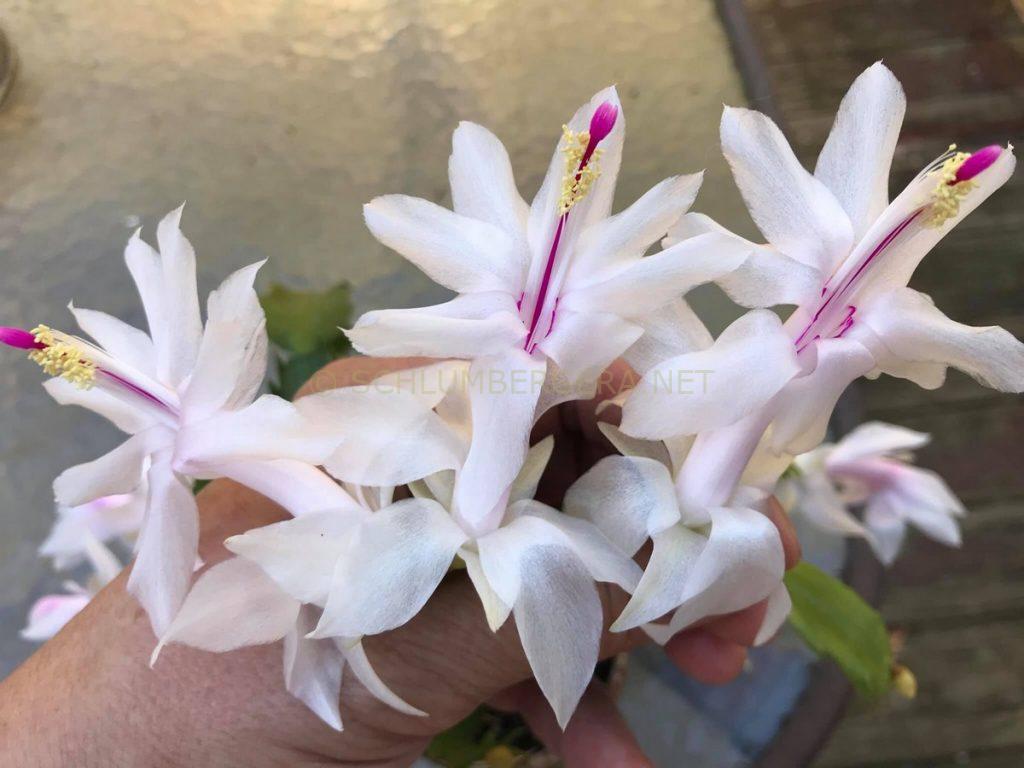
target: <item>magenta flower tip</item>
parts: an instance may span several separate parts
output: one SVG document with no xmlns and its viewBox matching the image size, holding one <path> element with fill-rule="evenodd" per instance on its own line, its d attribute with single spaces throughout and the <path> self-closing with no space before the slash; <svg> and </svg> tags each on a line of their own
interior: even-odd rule
<svg viewBox="0 0 1024 768">
<path fill-rule="evenodd" d="M 28 331 L 14 327 L 6 327 L 0 326 L 0 342 L 8 346 L 21 349 L 40 349 L 46 346 L 36 341 L 35 336 Z"/>
<path fill-rule="evenodd" d="M 589 130 L 591 142 L 595 144 L 607 137 L 614 127 L 618 113 L 618 106 L 610 101 L 605 101 L 597 107 L 591 119 Z"/>
<path fill-rule="evenodd" d="M 962 164 L 956 172 L 955 181 L 960 182 L 972 179 L 988 168 L 996 161 L 1003 151 L 1003 147 L 999 145 L 989 145 L 971 154 Z"/>
</svg>

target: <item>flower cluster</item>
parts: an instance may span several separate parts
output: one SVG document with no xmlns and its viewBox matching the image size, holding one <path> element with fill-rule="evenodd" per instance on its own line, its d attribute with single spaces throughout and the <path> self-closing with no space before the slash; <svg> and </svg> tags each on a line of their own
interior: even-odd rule
<svg viewBox="0 0 1024 768">
<path fill-rule="evenodd" d="M 529 204 L 520 197 L 507 153 L 498 138 L 481 126 L 462 122 L 454 133 L 449 171 L 453 209 L 402 195 L 381 196 L 365 206 L 365 222 L 375 237 L 457 295 L 437 306 L 367 312 L 346 334 L 365 355 L 435 358 L 413 375 L 389 374 L 366 386 L 329 390 L 290 402 L 260 393 L 268 355 L 265 319 L 253 287 L 259 263 L 233 273 L 208 299 L 205 324 L 196 293 L 194 250 L 180 230 L 180 208 L 159 223 L 156 250 L 135 233 L 124 256 L 145 308 L 148 334 L 101 312 L 70 307 L 89 342 L 47 327 L 0 330 L 0 341 L 24 349 L 53 376 L 45 387 L 58 402 L 89 407 L 128 433 L 125 442 L 103 457 L 65 471 L 53 484 L 58 503 L 74 511 L 105 499 L 144 494 L 144 512 L 128 587 L 147 611 L 160 644 L 180 643 L 215 652 L 282 639 L 285 686 L 328 723 L 340 729 L 339 688 L 346 664 L 372 694 L 403 712 L 421 714 L 376 676 L 362 640 L 404 625 L 421 610 L 450 570 L 464 570 L 494 631 L 513 618 L 534 676 L 564 727 L 593 672 L 605 619 L 596 582 L 615 584 L 632 596 L 611 630 L 642 627 L 659 642 L 702 618 L 768 602 L 760 639 L 770 638 L 789 612 L 781 539 L 762 506 L 791 459 L 821 444 L 837 397 L 855 378 L 883 373 L 938 387 L 950 364 L 1003 391 L 1024 390 L 1024 345 L 1000 328 L 971 328 L 951 321 L 907 283 L 916 265 L 941 237 L 1006 180 L 1015 165 L 1010 147 L 943 155 L 889 203 L 887 177 L 904 109 L 903 91 L 888 69 L 877 63 L 857 79 L 844 101 L 813 175 L 802 168 L 777 127 L 760 113 L 727 107 L 721 121 L 722 147 L 766 245 L 741 239 L 691 208 L 702 176 L 670 176 L 614 216 L 611 211 L 626 125 L 615 89 L 601 91 L 566 123 L 540 190 Z M 601 429 L 621 454 L 599 461 L 571 486 L 558 510 L 535 497 L 553 448 L 551 437 L 530 445 L 539 418 L 561 402 L 594 397 L 602 372 L 621 357 L 636 373 L 636 386 L 613 399 Z M 228 477 L 278 502 L 292 518 L 227 539 L 232 558 L 196 572 L 199 527 L 193 482 Z M 684 300 L 687 291 L 706 282 L 719 284 L 747 312 L 714 339 Z M 830 464 L 859 470 L 836 449 Z M 770 307 L 797 305 L 784 323 Z M 634 559 L 651 542 L 650 559 Z"/>
</svg>

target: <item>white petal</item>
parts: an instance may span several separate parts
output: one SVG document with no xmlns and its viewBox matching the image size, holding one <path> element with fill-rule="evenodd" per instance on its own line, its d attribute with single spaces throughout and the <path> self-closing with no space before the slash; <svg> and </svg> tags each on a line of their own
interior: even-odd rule
<svg viewBox="0 0 1024 768">
<path fill-rule="evenodd" d="M 260 493 L 281 506 L 291 514 L 296 516 L 325 511 L 352 513 L 361 509 L 357 502 L 336 482 L 322 470 L 301 461 L 287 460 L 261 461 L 237 460 L 218 463 L 213 466 L 210 475 L 230 478 Z"/>
<path fill-rule="evenodd" d="M 360 642 L 344 649 L 345 660 L 359 681 L 374 697 L 397 711 L 411 716 L 426 717 L 428 714 L 410 705 L 390 689 L 378 675 L 372 666 L 366 654 L 363 644 Z"/>
<path fill-rule="evenodd" d="M 598 428 L 620 454 L 626 457 L 637 457 L 650 459 L 659 462 L 671 472 L 673 468 L 671 456 L 664 442 L 644 440 L 628 436 L 616 426 L 607 422 L 598 422 Z"/>
<path fill-rule="evenodd" d="M 797 459 L 803 475 L 798 480 L 801 494 L 797 504 L 797 511 L 815 526 L 824 531 L 845 536 L 870 537 L 866 529 L 848 510 L 846 505 L 834 486 L 832 478 L 824 472 L 822 466 L 809 466 L 809 461 L 814 461 L 815 457 L 811 453 Z"/>
<path fill-rule="evenodd" d="M 464 465 L 458 473 L 453 502 L 454 513 L 461 523 L 480 533 L 495 526 L 494 518 L 503 512 L 498 503 L 518 474 L 526 455 L 537 402 L 546 369 L 543 359 L 528 355 L 522 349 L 511 349 L 503 355 L 477 359 L 471 366 L 469 380 L 474 438 Z"/>
<path fill-rule="evenodd" d="M 835 446 L 827 458 L 827 465 L 841 464 L 869 457 L 890 455 L 915 450 L 927 444 L 930 440 L 930 435 L 900 426 L 875 421 L 862 424 L 843 437 Z"/>
<path fill-rule="evenodd" d="M 436 282 L 459 293 L 502 291 L 513 293 L 521 289 L 523 278 L 523 262 L 513 241 L 499 228 L 483 221 L 459 215 L 425 200 L 401 195 L 388 195 L 374 199 L 364 207 L 364 217 L 367 225 L 377 239 L 409 260 Z"/>
<path fill-rule="evenodd" d="M 305 637 L 316 625 L 317 611 L 309 606 L 303 606 L 291 631 L 285 636 L 283 664 L 286 689 L 330 727 L 339 731 L 343 729 L 339 706 L 344 657 L 332 640 L 311 640 Z"/>
<path fill-rule="evenodd" d="M 254 563 L 236 556 L 214 566 L 199 577 L 153 653 L 150 664 L 155 662 L 163 647 L 173 642 L 212 652 L 224 652 L 243 647 L 270 643 L 281 639 L 293 628 L 300 608 L 299 602 L 285 593 Z"/>
<path fill-rule="evenodd" d="M 710 347 L 715 340 L 685 299 L 678 299 L 633 322 L 643 327 L 643 335 L 622 355 L 628 364 L 641 375 L 667 359 L 698 350 Z"/>
<path fill-rule="evenodd" d="M 523 555 L 521 588 L 513 609 L 516 624 L 524 650 L 538 684 L 553 709 L 559 725 L 564 729 L 592 676 L 597 659 L 603 620 L 600 601 L 591 576 L 570 550 L 557 546 L 530 547 Z"/>
<path fill-rule="evenodd" d="M 56 402 L 62 405 L 78 405 L 94 412 L 110 421 L 115 427 L 129 434 L 134 434 L 151 426 L 155 422 L 150 414 L 115 396 L 99 387 L 95 387 L 85 390 L 62 378 L 51 378 L 43 383 L 43 387 Z"/>
<path fill-rule="evenodd" d="M 906 103 L 902 87 L 891 71 L 880 62 L 876 62 L 856 79 L 843 99 L 831 131 L 818 159 L 814 174 L 835 196 L 850 218 L 856 239 L 862 237 L 888 204 L 888 179 L 894 151 L 903 119 Z"/>
<path fill-rule="evenodd" d="M 146 516 L 138 544 L 138 551 L 127 586 L 129 592 L 136 596 L 148 614 L 155 633 L 159 637 L 165 633 L 185 598 L 196 561 L 198 545 L 198 510 L 191 488 L 171 470 L 169 455 L 155 457 L 148 474 L 149 486 L 149 499 Z"/>
<path fill-rule="evenodd" d="M 72 594 L 70 595 L 48 595 L 41 598 L 34 603 L 30 609 L 27 624 L 19 633 L 24 640 L 38 642 L 48 640 L 58 633 L 71 619 L 87 606 L 91 598 L 89 594 Z"/>
<path fill-rule="evenodd" d="M 943 314 L 926 295 L 909 289 L 898 289 L 876 297 L 863 311 L 865 321 L 895 356 L 914 362 L 937 362 L 958 368 L 987 386 L 1006 392 L 1024 392 L 1024 345 L 1005 329 L 995 326 L 977 328 L 957 323 Z"/>
<path fill-rule="evenodd" d="M 54 559 L 54 567 L 60 570 L 66 570 L 81 562 L 88 540 L 106 541 L 119 536 L 130 536 L 140 529 L 145 506 L 146 495 L 144 490 L 130 493 L 103 497 L 74 507 L 59 506 L 57 518 L 44 542 L 40 545 L 39 555 Z"/>
<path fill-rule="evenodd" d="M 608 272 L 614 272 L 631 262 L 640 259 L 652 244 L 662 237 L 693 203 L 702 182 L 703 173 L 672 177 L 659 183 L 626 209 L 606 219 L 599 221 L 581 233 L 575 256 L 567 280 L 570 285 L 597 282 Z"/>
<path fill-rule="evenodd" d="M 632 436 L 653 439 L 701 432 L 734 423 L 767 402 L 800 371 L 793 342 L 785 332 L 777 316 L 767 310 L 752 310 L 727 327 L 711 348 L 679 356 L 664 362 L 646 373 L 623 407 L 622 430 Z"/>
<path fill-rule="evenodd" d="M 749 249 L 741 240 L 718 233 L 710 232 L 683 241 L 667 249 L 635 261 L 610 274 L 600 282 L 592 282 L 581 287 L 567 286 L 559 306 L 571 310 L 593 312 L 612 312 L 626 318 L 642 316 L 678 298 L 696 286 L 715 280 L 740 266 L 748 256 Z"/>
<path fill-rule="evenodd" d="M 394 504 L 372 515 L 359 526 L 352 547 L 337 564 L 331 593 L 314 637 L 341 636 L 353 637 L 384 632 L 406 623 L 422 608 L 446 573 L 458 549 L 467 538 L 438 503 L 423 499 L 408 499 Z"/>
<path fill-rule="evenodd" d="M 550 333 L 537 347 L 555 362 L 571 384 L 596 381 L 603 371 L 641 336 L 643 329 L 638 325 L 624 319 L 617 314 L 594 311 L 577 312 L 559 308 L 555 324 Z"/>
<path fill-rule="evenodd" d="M 346 333 L 356 350 L 364 354 L 375 356 L 414 356 L 475 358 L 511 346 L 522 346 L 526 332 L 511 295 L 506 293 L 487 293 L 460 296 L 448 302 L 430 307 L 372 311 L 361 316 L 354 327 Z"/>
<path fill-rule="evenodd" d="M 817 344 L 817 365 L 813 371 L 804 376 L 793 379 L 781 392 L 776 401 L 778 415 L 773 423 L 771 434 L 771 443 L 774 450 L 798 454 L 811 450 L 825 439 L 829 421 L 838 400 L 849 384 L 875 367 L 875 360 L 868 350 L 855 340 L 843 338 L 820 340 Z"/>
<path fill-rule="evenodd" d="M 58 503 L 71 507 L 93 501 L 102 497 L 129 493 L 139 486 L 143 475 L 144 463 L 154 446 L 155 433 L 146 431 L 133 436 L 108 453 L 90 462 L 71 467 L 60 474 L 54 482 L 54 493 Z"/>
<path fill-rule="evenodd" d="M 202 327 L 196 282 L 196 264 L 194 250 L 179 228 L 183 206 L 165 216 L 158 225 L 157 233 L 161 262 L 162 321 L 163 327 L 159 330 L 150 328 L 156 346 L 158 379 L 175 386 L 188 376 L 195 362 L 202 332 Z"/>
<path fill-rule="evenodd" d="M 906 524 L 900 516 L 891 510 L 883 497 L 875 497 L 865 511 L 865 523 L 872 535 L 869 542 L 879 559 L 884 565 L 889 566 L 893 563 L 899 554 L 906 536 Z"/>
<path fill-rule="evenodd" d="M 802 167 L 778 127 L 766 115 L 750 110 L 726 107 L 721 122 L 722 148 L 752 217 L 768 240 L 782 252 L 826 274 L 848 254 L 854 240 L 850 220 L 830 191 Z"/>
<path fill-rule="evenodd" d="M 818 299 L 824 278 L 817 269 L 790 257 L 770 246 L 756 244 L 732 234 L 704 214 L 689 213 L 672 229 L 663 244 L 666 248 L 678 242 L 710 232 L 716 232 L 731 236 L 748 247 L 748 257 L 737 267 L 715 280 L 733 301 L 743 306 L 752 308 L 791 304 L 800 305 Z"/>
<path fill-rule="evenodd" d="M 227 549 L 247 560 L 257 564 L 280 589 L 299 602 L 323 606 L 327 600 L 338 560 L 350 549 L 359 518 L 364 517 L 332 511 L 315 513 L 254 529 L 243 534 L 230 537 L 224 542 Z"/>
<path fill-rule="evenodd" d="M 565 514 L 591 521 L 616 546 L 628 556 L 634 555 L 652 533 L 657 533 L 673 525 L 680 518 L 673 481 L 665 464 L 653 459 L 638 457 L 611 456 L 603 459 L 576 481 L 566 493 L 563 506 Z"/>
<path fill-rule="evenodd" d="M 449 159 L 449 176 L 454 210 L 457 214 L 489 223 L 498 227 L 514 240 L 524 238 L 529 209 L 517 190 L 508 153 L 495 135 L 480 125 L 463 121 L 454 132 L 452 139 L 452 153 Z"/>
<path fill-rule="evenodd" d="M 331 454 L 341 438 L 332 424 L 313 421 L 305 415 L 298 406 L 274 395 L 263 395 L 250 405 L 240 410 L 220 413 L 196 423 L 184 426 L 178 434 L 177 460 L 191 466 L 199 467 L 214 463 L 241 459 L 254 460 L 292 459 L 318 465 Z"/>
<path fill-rule="evenodd" d="M 485 617 L 492 632 L 497 632 L 506 621 L 511 612 L 511 605 L 504 603 L 490 585 L 482 567 L 479 554 L 464 548 L 458 553 L 466 565 L 467 573 L 480 599 L 485 613 Z"/>
<path fill-rule="evenodd" d="M 99 311 L 79 308 L 69 303 L 69 308 L 80 328 L 91 337 L 108 353 L 122 362 L 143 372 L 148 376 L 155 376 L 155 351 L 152 340 L 147 334 L 108 314 Z"/>
<path fill-rule="evenodd" d="M 511 504 L 517 501 L 531 499 L 535 496 L 540 480 L 549 462 L 554 446 L 554 437 L 550 435 L 529 448 L 522 468 L 512 484 L 509 497 L 509 503 Z"/>
<path fill-rule="evenodd" d="M 571 548 L 587 569 L 595 581 L 613 583 L 628 591 L 632 591 L 639 581 L 642 572 L 639 566 L 630 559 L 631 553 L 625 552 L 618 543 L 610 541 L 595 524 L 583 518 L 570 516 L 534 500 L 524 500 L 514 505 L 509 512 L 510 516 L 526 516 L 538 518 L 562 533 Z"/>
<path fill-rule="evenodd" d="M 354 387 L 331 390 L 299 399 L 295 405 L 308 421 L 332 426 L 340 442 L 323 463 L 326 470 L 338 479 L 366 486 L 387 486 L 402 485 L 446 469 L 456 469 L 462 462 L 464 450 L 461 440 L 432 409 L 429 401 L 414 393 L 395 391 L 379 391 L 375 388 Z"/>
<path fill-rule="evenodd" d="M 792 609 L 792 601 L 785 584 L 780 584 L 768 597 L 766 614 L 754 641 L 754 646 L 760 646 L 771 640 L 778 632 L 788 617 Z"/>
</svg>

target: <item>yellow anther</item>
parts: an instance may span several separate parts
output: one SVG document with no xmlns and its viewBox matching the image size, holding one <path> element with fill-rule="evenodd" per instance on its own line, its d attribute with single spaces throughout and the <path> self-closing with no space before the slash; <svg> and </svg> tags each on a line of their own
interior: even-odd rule
<svg viewBox="0 0 1024 768">
<path fill-rule="evenodd" d="M 483 764 L 489 768 L 515 768 L 520 762 L 520 755 L 517 755 L 510 747 L 503 745 L 499 745 L 489 749 L 484 758 Z"/>
<path fill-rule="evenodd" d="M 559 212 L 564 215 L 587 194 L 594 182 L 600 174 L 599 162 L 601 150 L 595 150 L 589 159 L 586 166 L 582 168 L 580 166 L 590 140 L 589 131 L 573 132 L 567 126 L 563 126 L 563 152 L 565 156 L 565 171 L 558 206 Z"/>
<path fill-rule="evenodd" d="M 970 180 L 957 181 L 957 171 L 970 156 L 970 153 L 954 152 L 932 175 L 937 179 L 936 186 L 932 194 L 933 200 L 924 224 L 931 227 L 939 227 L 958 214 L 961 202 L 972 190 L 976 188 L 976 183 Z M 953 143 L 949 148 L 950 153 L 957 148 Z"/>
<path fill-rule="evenodd" d="M 914 699 L 917 694 L 918 687 L 916 678 L 909 668 L 902 665 L 894 665 L 892 672 L 892 681 L 893 689 L 901 696 L 907 699 Z"/>
<path fill-rule="evenodd" d="M 41 349 L 32 350 L 28 355 L 29 359 L 39 364 L 48 375 L 64 378 L 81 389 L 89 389 L 94 385 L 96 369 L 95 364 L 83 358 L 82 351 L 73 344 L 57 339 L 52 329 L 44 325 L 39 325 L 31 331 L 37 342 L 46 346 Z"/>
</svg>

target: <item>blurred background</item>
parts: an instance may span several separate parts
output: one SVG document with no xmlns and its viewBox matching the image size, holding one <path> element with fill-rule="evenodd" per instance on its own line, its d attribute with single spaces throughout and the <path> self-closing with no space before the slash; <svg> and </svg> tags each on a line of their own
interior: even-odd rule
<svg viewBox="0 0 1024 768">
<path fill-rule="evenodd" d="M 882 57 L 907 88 L 909 109 L 894 169 L 894 190 L 954 140 L 967 148 L 1024 138 L 1024 23 L 1011 0 L 661 0 L 546 2 L 539 0 L 92 0 L 5 0 L 0 25 L 18 60 L 0 55 L 7 92 L 0 114 L 0 324 L 69 326 L 66 302 L 105 310 L 139 325 L 144 321 L 120 254 L 134 227 L 151 237 L 160 216 L 187 199 L 183 225 L 200 256 L 201 293 L 239 265 L 270 257 L 261 280 L 315 289 L 346 278 L 353 284 L 357 310 L 428 303 L 443 298 L 425 277 L 373 241 L 362 225 L 360 204 L 379 194 L 400 191 L 446 203 L 449 135 L 461 118 L 492 128 L 509 148 L 522 195 L 532 198 L 564 121 L 594 92 L 611 82 L 619 86 L 629 131 L 616 204 L 621 208 L 666 175 L 707 169 L 697 208 L 743 234 L 756 234 L 717 150 L 717 127 L 722 103 L 751 105 L 776 117 L 804 159 L 812 164 L 844 91 L 859 71 Z M 642 734 L 665 766 L 793 765 L 793 753 L 764 746 L 775 729 L 826 746 L 816 766 L 1018 766 L 1024 747 L 1024 407 L 953 374 L 945 389 L 928 393 L 889 378 L 855 390 L 845 406 L 854 419 L 881 418 L 936 435 L 919 462 L 944 474 L 970 509 L 959 552 L 915 538 L 886 580 L 882 609 L 888 621 L 908 632 L 904 661 L 919 675 L 919 698 L 870 710 L 854 708 L 832 733 L 846 693 L 834 687 L 815 695 L 812 683 L 829 672 L 798 670 L 770 686 L 789 691 L 783 705 L 765 700 L 767 736 L 747 742 L 730 727 L 728 692 L 712 707 L 678 680 L 653 694 L 682 702 Z M 50 481 L 64 467 L 93 457 L 115 445 L 115 430 L 83 411 L 55 408 L 43 393 L 36 366 L 9 353 L 0 368 L 0 678 L 34 650 L 17 636 L 30 601 L 61 583 L 35 552 L 53 520 Z M 1024 337 L 1024 177 L 1021 173 L 942 243 L 914 278 L 952 317 L 974 325 L 999 324 Z M 707 289 L 694 302 L 716 329 L 734 312 L 721 296 Z"/>
</svg>

